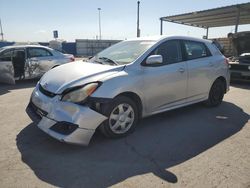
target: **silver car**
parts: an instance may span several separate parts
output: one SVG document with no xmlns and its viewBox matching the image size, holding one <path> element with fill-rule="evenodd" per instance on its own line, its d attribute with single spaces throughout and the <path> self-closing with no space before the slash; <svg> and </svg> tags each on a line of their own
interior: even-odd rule
<svg viewBox="0 0 250 188">
<path fill-rule="evenodd" d="M 64 65 L 55 68 L 47 72 L 38 83 L 32 94 L 31 99 L 26 111 L 34 121 L 39 121 L 38 127 L 51 136 L 61 141 L 69 143 L 88 145 L 91 138 L 98 127 L 104 135 L 112 138 L 125 136 L 134 130 L 139 119 L 148 116 L 203 101 L 209 106 L 216 106 L 221 103 L 224 95 L 229 90 L 229 73 L 227 61 L 217 48 L 211 41 L 198 39 L 187 37 L 153 37 L 151 38 L 140 38 L 121 42 L 104 50 L 85 63 L 79 62 Z"/>
<path fill-rule="evenodd" d="M 22 45 L 18 46 L 11 46 L 0 48 L 0 82 L 5 83 L 14 84 L 15 80 L 39 78 L 46 72 L 51 69 L 59 65 L 73 61 L 74 61 L 74 56 L 70 54 L 63 54 L 60 52 L 47 47 L 42 46 L 38 45 Z"/>
</svg>

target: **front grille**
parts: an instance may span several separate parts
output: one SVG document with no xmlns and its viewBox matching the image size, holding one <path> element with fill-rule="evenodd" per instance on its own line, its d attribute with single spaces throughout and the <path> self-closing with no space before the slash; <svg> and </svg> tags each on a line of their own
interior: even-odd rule
<svg viewBox="0 0 250 188">
<path fill-rule="evenodd" d="M 39 84 L 39 91 L 45 95 L 52 98 L 53 97 L 57 95 L 45 89 L 40 85 L 42 84 Z"/>
<path fill-rule="evenodd" d="M 41 117 L 46 116 L 47 116 L 48 113 L 45 111 L 39 108 L 34 104 L 33 103 L 31 100 L 30 105 L 30 106 L 37 115 Z"/>
</svg>

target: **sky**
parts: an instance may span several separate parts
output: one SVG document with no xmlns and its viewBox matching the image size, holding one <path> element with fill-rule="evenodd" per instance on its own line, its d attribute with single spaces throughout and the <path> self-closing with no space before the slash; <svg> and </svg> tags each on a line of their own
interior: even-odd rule
<svg viewBox="0 0 250 188">
<path fill-rule="evenodd" d="M 101 8 L 101 21 L 102 39 L 117 39 L 122 40 L 136 37 L 137 5 L 137 0 L 0 0 L 0 18 L 2 22 L 3 31 L 5 40 L 9 41 L 24 42 L 33 42 L 38 41 L 43 42 L 47 42 L 53 39 L 53 30 L 58 30 L 59 38 L 68 41 L 75 41 L 75 39 L 95 39 L 99 34 L 98 8 Z M 140 22 L 141 36 L 146 36 L 159 35 L 160 29 L 160 17 L 191 12 L 236 4 L 250 2 L 245 0 L 140 0 Z M 207 33 L 204 29 L 164 22 L 164 35 L 178 35 L 191 36 L 200 38 Z M 235 31 L 233 26 L 229 27 L 211 28 L 209 31 L 209 38 L 222 37 L 226 37 L 227 33 Z M 239 26 L 239 31 L 250 31 L 250 25 Z"/>
</svg>

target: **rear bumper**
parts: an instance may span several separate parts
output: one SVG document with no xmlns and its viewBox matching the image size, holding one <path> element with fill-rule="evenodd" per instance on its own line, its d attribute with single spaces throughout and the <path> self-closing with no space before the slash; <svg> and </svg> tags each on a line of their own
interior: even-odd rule
<svg viewBox="0 0 250 188">
<path fill-rule="evenodd" d="M 230 72 L 231 80 L 250 80 L 250 71 L 235 70 L 230 69 Z"/>
<path fill-rule="evenodd" d="M 38 123 L 37 126 L 46 133 L 56 139 L 60 141 L 70 143 L 84 145 L 88 145 L 94 133 L 96 128 L 107 118 L 101 114 L 91 109 L 87 106 L 83 106 L 75 104 L 68 102 L 61 102 L 57 96 L 53 97 L 48 97 L 41 93 L 37 87 L 36 88 L 31 95 L 31 101 L 27 107 L 26 112 L 29 116 L 34 122 Z M 70 127 L 74 127 L 73 131 L 67 130 L 59 131 L 58 128 L 53 128 L 56 126 L 58 127 L 62 126 L 62 129 L 65 129 L 65 125 Z"/>
</svg>

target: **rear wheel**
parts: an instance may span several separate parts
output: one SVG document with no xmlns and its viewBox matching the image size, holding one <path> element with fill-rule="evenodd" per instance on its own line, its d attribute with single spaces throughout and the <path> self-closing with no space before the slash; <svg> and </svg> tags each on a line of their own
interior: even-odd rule
<svg viewBox="0 0 250 188">
<path fill-rule="evenodd" d="M 210 90 L 208 99 L 205 103 L 206 105 L 210 107 L 214 107 L 220 105 L 222 102 L 224 95 L 225 87 L 223 81 L 219 79 L 217 79 L 213 84 Z"/>
<path fill-rule="evenodd" d="M 105 136 L 114 138 L 119 137 L 125 136 L 133 131 L 138 120 L 138 112 L 137 108 L 135 104 L 130 98 L 123 96 L 118 96 L 110 103 L 103 106 L 102 109 L 103 114 L 104 114 L 109 118 L 101 125 L 100 129 L 101 131 Z"/>
</svg>

